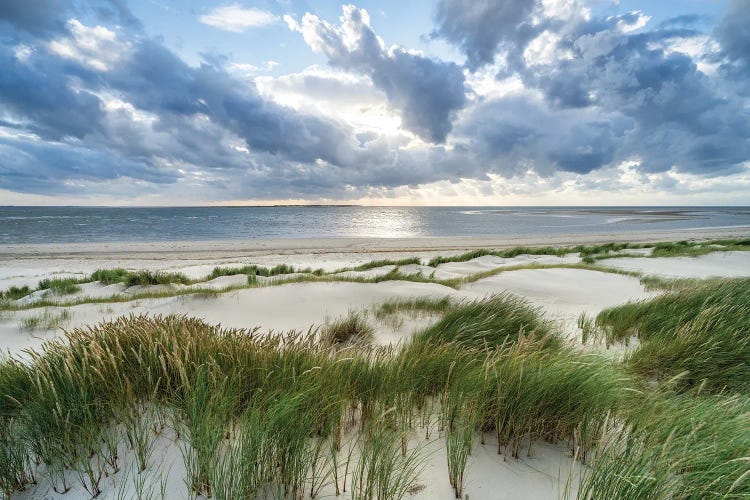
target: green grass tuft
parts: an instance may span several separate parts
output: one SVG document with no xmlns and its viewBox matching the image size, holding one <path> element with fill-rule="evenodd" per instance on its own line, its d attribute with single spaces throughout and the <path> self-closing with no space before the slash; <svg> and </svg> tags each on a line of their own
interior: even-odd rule
<svg viewBox="0 0 750 500">
<path fill-rule="evenodd" d="M 193 282 L 182 273 L 155 272 L 151 271 L 143 270 L 138 272 L 128 273 L 125 283 L 128 287 L 133 286 L 142 286 L 168 284 L 182 284 L 187 285 Z"/>
<path fill-rule="evenodd" d="M 597 318 L 597 323 L 609 343 L 635 333 L 641 341 L 641 345 L 625 359 L 628 366 L 642 376 L 664 380 L 678 376 L 677 385 L 683 389 L 690 389 L 699 386 L 710 392 L 734 391 L 750 394 L 750 279 L 712 280 L 695 287 L 675 290 L 646 302 L 632 303 L 602 311 Z"/>
<path fill-rule="evenodd" d="M 624 414 L 626 426 L 613 422 L 605 435 L 599 455 L 583 473 L 578 499 L 686 498 L 750 498 L 750 469 L 747 452 L 750 448 L 750 401 L 746 397 L 702 396 L 698 394 L 673 395 L 667 392 L 652 394 L 645 398 L 637 395 L 628 402 Z"/>
<path fill-rule="evenodd" d="M 48 293 L 56 295 L 69 295 L 77 292 L 81 289 L 78 285 L 83 282 L 72 278 L 55 278 L 51 279 L 45 279 L 40 281 L 38 287 L 39 290 L 48 290 Z"/>
<path fill-rule="evenodd" d="M 464 348 L 479 349 L 492 349 L 516 342 L 520 337 L 529 336 L 537 338 L 544 338 L 552 345 L 559 345 L 560 341 L 554 335 L 551 323 L 543 319 L 538 308 L 533 307 L 524 299 L 508 294 L 501 294 L 486 300 L 459 304 L 448 310 L 440 321 L 414 336 L 414 342 L 443 343 L 454 343 Z"/>
<path fill-rule="evenodd" d="M 401 299 L 389 300 L 376 307 L 374 313 L 376 318 L 381 319 L 401 313 L 416 315 L 423 313 L 430 314 L 442 314 L 454 306 L 454 302 L 450 297 L 446 296 L 441 298 L 421 297 L 410 299 Z"/>
<path fill-rule="evenodd" d="M 332 346 L 357 345 L 370 345 L 374 339 L 374 331 L 372 326 L 363 318 L 361 314 L 354 313 L 350 313 L 344 318 L 339 319 L 324 327 L 320 334 L 320 341 L 322 345 Z"/>
<path fill-rule="evenodd" d="M 71 319 L 72 315 L 68 309 L 63 309 L 60 313 L 56 314 L 48 310 L 46 310 L 40 314 L 26 317 L 21 320 L 20 325 L 22 329 L 31 331 L 42 330 L 50 330 L 59 328 Z"/>
<path fill-rule="evenodd" d="M 24 297 L 28 295 L 33 291 L 27 286 L 18 287 L 16 286 L 12 286 L 7 290 L 0 293 L 0 301 L 7 301 L 16 300 Z"/>
<path fill-rule="evenodd" d="M 123 283 L 127 281 L 130 272 L 121 268 L 116 268 L 112 269 L 99 269 L 90 275 L 91 281 L 98 281 L 105 285 L 109 285 L 117 283 Z"/>
</svg>

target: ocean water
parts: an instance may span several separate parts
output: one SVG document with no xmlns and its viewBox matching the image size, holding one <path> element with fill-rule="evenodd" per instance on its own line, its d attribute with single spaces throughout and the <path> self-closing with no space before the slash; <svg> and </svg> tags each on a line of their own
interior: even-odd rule
<svg viewBox="0 0 750 500">
<path fill-rule="evenodd" d="M 560 208 L 538 207 L 435 207 L 282 206 L 278 207 L 190 207 L 168 208 L 58 207 L 0 207 L 0 244 L 88 242 L 140 241 L 216 240 L 265 238 L 354 237 L 391 238 L 397 237 L 498 236 L 513 237 L 568 234 L 621 233 L 666 230 L 684 230 L 688 238 L 690 230 L 708 228 L 750 227 L 750 207 L 572 207 Z"/>
</svg>

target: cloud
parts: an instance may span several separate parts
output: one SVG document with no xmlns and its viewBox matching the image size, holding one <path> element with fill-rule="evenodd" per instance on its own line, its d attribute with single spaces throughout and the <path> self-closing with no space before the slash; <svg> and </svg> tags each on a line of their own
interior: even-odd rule
<svg viewBox="0 0 750 500">
<path fill-rule="evenodd" d="M 66 23 L 72 36 L 52 40 L 49 44 L 49 50 L 58 56 L 76 61 L 97 71 L 108 71 L 111 67 L 128 54 L 130 47 L 129 43 L 118 39 L 116 33 L 102 26 L 88 27 L 75 19 L 71 19 Z"/>
<path fill-rule="evenodd" d="M 110 180 L 126 177 L 158 184 L 175 182 L 178 174 L 168 169 L 161 169 L 149 162 L 132 159 L 104 150 L 91 149 L 63 144 L 20 139 L 14 140 L 0 137 L 0 187 L 19 192 L 45 194 L 77 193 L 76 182 Z"/>
<path fill-rule="evenodd" d="M 747 0 L 732 0 L 726 15 L 714 31 L 721 45 L 722 53 L 725 59 L 722 67 L 724 74 L 737 83 L 743 95 L 750 96 L 750 35 L 748 28 L 750 24 L 750 5 Z"/>
<path fill-rule="evenodd" d="M 397 46 L 386 48 L 384 43 L 372 29 L 367 11 L 350 5 L 344 5 L 341 26 L 335 26 L 309 13 L 305 14 L 299 24 L 288 16 L 284 18 L 291 29 L 301 33 L 306 43 L 315 51 L 325 54 L 333 67 L 359 72 L 368 76 L 376 87 L 385 93 L 391 106 L 400 111 L 403 126 L 425 140 L 436 143 L 443 143 L 451 130 L 453 115 L 465 105 L 464 74 L 456 64 L 435 60 Z"/>
<path fill-rule="evenodd" d="M 721 82 L 700 70 L 696 60 L 705 48 L 691 54 L 675 48 L 689 46 L 694 39 L 708 45 L 704 34 L 689 27 L 695 18 L 687 15 L 649 30 L 647 14 L 637 11 L 599 18 L 581 6 L 568 11 L 559 7 L 577 3 L 545 0 L 536 2 L 489 0 L 473 3 L 471 8 L 459 13 L 459 2 L 443 0 L 438 4 L 438 35 L 447 38 L 464 51 L 470 68 L 487 64 L 502 56 L 498 78 L 520 77 L 526 90 L 540 91 L 546 103 L 523 109 L 511 116 L 501 113 L 488 119 L 507 135 L 495 134 L 495 147 L 486 146 L 512 165 L 521 161 L 545 172 L 551 167 L 567 171 L 586 172 L 615 162 L 638 159 L 641 171 L 662 172 L 675 167 L 687 172 L 722 175 L 738 171 L 750 155 L 750 116 L 743 112 L 744 102 Z M 718 30 L 725 58 L 724 72 L 735 77 L 742 74 L 749 46 L 744 25 L 749 9 L 739 7 L 747 1 L 736 1 Z M 494 13 L 501 12 L 508 23 L 486 22 Z M 525 112 L 540 118 L 536 125 L 528 127 Z M 553 140 L 557 153 L 547 152 L 551 137 L 563 137 L 559 143 Z M 504 103 L 518 109 L 519 102 Z M 493 135 L 484 133 L 484 144 Z M 568 114 L 565 122 L 555 118 Z M 497 108 L 497 101 L 486 105 Z M 568 137 L 565 130 L 576 131 Z M 531 157 L 526 150 L 538 153 Z M 580 113 L 567 112 L 579 108 Z"/>
<path fill-rule="evenodd" d="M 476 152 L 481 162 L 489 166 L 491 172 L 508 177 L 524 174 L 530 169 L 547 176 L 557 171 L 563 171 L 584 174 L 611 164 L 615 159 L 619 143 L 632 126 L 629 120 L 615 114 L 604 114 L 594 111 L 578 109 L 552 110 L 532 94 L 522 93 L 491 100 L 474 107 L 457 126 L 456 133 L 466 141 L 468 149 Z"/>
<path fill-rule="evenodd" d="M 537 0 L 475 0 L 468 2 L 461 0 L 439 0 L 435 19 L 438 26 L 431 36 L 442 37 L 458 46 L 467 55 L 467 65 L 474 70 L 485 64 L 493 63 L 500 48 L 510 50 L 516 48 L 529 36 L 529 32 L 536 31 L 527 21 L 537 4 Z"/>
<path fill-rule="evenodd" d="M 237 3 L 233 3 L 215 8 L 206 14 L 200 16 L 199 21 L 207 25 L 230 32 L 243 32 L 250 28 L 262 27 L 276 22 L 280 19 L 271 13 L 257 8 L 246 8 Z"/>
<path fill-rule="evenodd" d="M 92 0 L 81 3 L 74 0 L 5 0 L 0 3 L 0 30 L 4 25 L 37 36 L 65 33 L 67 20 L 72 17 L 82 17 L 93 16 L 107 22 L 120 25 L 139 30 L 141 26 L 140 22 L 132 13 L 127 6 L 125 0 Z"/>
<path fill-rule="evenodd" d="M 18 0 L 9 0 L 0 2 L 0 25 L 4 24 L 8 24 L 22 30 L 30 32 L 34 34 L 41 34 L 48 31 L 58 31 L 62 30 L 64 24 L 59 17 L 58 9 L 67 2 L 58 2 L 55 0 L 41 0 L 30 2 Z"/>
<path fill-rule="evenodd" d="M 454 43 L 466 54 L 466 67 L 432 58 L 408 48 L 387 45 L 376 33 L 365 10 L 345 5 L 340 23 L 331 24 L 311 14 L 284 20 L 314 51 L 324 54 L 330 64 L 283 75 L 258 76 L 252 72 L 272 70 L 231 63 L 232 57 L 204 57 L 202 62 L 190 65 L 160 39 L 147 37 L 121 1 L 61 2 L 59 11 L 42 12 L 34 7 L 44 1 L 0 5 L 0 68 L 0 190 L 72 197 L 96 193 L 130 198 L 145 192 L 165 200 L 179 191 L 180 200 L 243 199 L 354 199 L 365 197 L 415 196 L 428 202 L 462 195 L 480 200 L 549 200 L 589 192 L 604 196 L 615 193 L 682 193 L 701 201 L 735 181 L 738 186 L 749 183 L 750 117 L 747 113 L 748 67 L 743 2 L 734 2 L 712 32 L 701 32 L 692 16 L 682 16 L 652 27 L 645 12 L 628 12 L 606 17 L 594 15 L 577 0 L 498 1 L 478 0 L 459 13 L 456 1 L 439 1 L 435 35 Z M 494 8 L 506 16 L 493 23 Z"/>
<path fill-rule="evenodd" d="M 42 51 L 34 51 L 22 58 L 18 58 L 13 47 L 0 45 L 0 66 L 4 69 L 0 74 L 0 101 L 13 122 L 32 131 L 45 139 L 58 140 L 68 137 L 81 138 L 95 130 L 101 122 L 103 115 L 100 98 L 88 90 L 71 88 L 64 77 L 66 69 L 64 64 L 57 58 Z"/>
</svg>

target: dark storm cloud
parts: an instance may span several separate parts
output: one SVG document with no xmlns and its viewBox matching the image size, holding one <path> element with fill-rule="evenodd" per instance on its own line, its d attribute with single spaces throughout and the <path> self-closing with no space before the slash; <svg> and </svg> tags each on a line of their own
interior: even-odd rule
<svg viewBox="0 0 750 500">
<path fill-rule="evenodd" d="M 308 13 L 295 28 L 340 71 L 287 75 L 268 85 L 292 93 L 303 92 L 310 102 L 379 105 L 384 97 L 401 114 L 402 126 L 432 144 L 413 141 L 410 135 L 352 126 L 338 119 L 285 107 L 260 94 L 254 82 L 231 73 L 231 63 L 220 57 L 206 57 L 203 64 L 189 65 L 157 39 L 147 38 L 123 1 L 57 2 L 58 10 L 43 10 L 44 0 L 0 4 L 0 188 L 27 193 L 81 193 L 97 182 L 132 179 L 156 186 L 179 182 L 222 198 L 289 198 L 358 196 L 372 189 L 419 185 L 442 180 L 487 179 L 489 175 L 521 176 L 530 171 L 549 178 L 559 172 L 583 174 L 637 159 L 641 177 L 673 169 L 712 177 L 740 171 L 750 156 L 750 120 L 744 95 L 750 94 L 750 40 L 747 1 L 734 1 L 712 34 L 720 49 L 705 43 L 707 55 L 688 54 L 675 49 L 675 43 L 701 44 L 700 21 L 688 15 L 668 20 L 654 28 L 642 27 L 644 19 L 637 11 L 604 18 L 573 13 L 553 18 L 535 1 L 439 1 L 435 35 L 453 42 L 465 53 L 468 71 L 496 61 L 501 69 L 498 81 L 510 75 L 523 82 L 524 90 L 490 89 L 486 97 L 467 88 L 463 68 L 396 46 L 387 48 L 371 27 L 365 11 L 345 6 L 342 24 L 334 26 Z M 100 54 L 89 44 L 78 50 L 76 35 L 98 24 L 108 25 L 122 50 Z M 702 72 L 700 64 L 714 64 L 719 70 Z M 66 50 L 54 51 L 51 43 L 62 41 Z M 77 25 L 67 21 L 78 14 L 86 14 Z"/>
<path fill-rule="evenodd" d="M 42 142 L 27 140 L 12 140 L 0 138 L 0 187 L 19 192 L 48 194 L 75 193 L 77 190 L 74 184 L 63 182 L 68 179 L 73 179 L 77 182 L 111 180 L 123 177 L 128 177 L 154 183 L 171 183 L 177 179 L 176 172 L 158 168 L 147 162 L 126 158 L 121 155 L 104 150 L 96 150 L 64 144 Z"/>
<path fill-rule="evenodd" d="M 700 22 L 706 19 L 696 14 L 687 14 L 673 17 L 665 20 L 660 23 L 658 27 L 661 29 L 669 28 L 682 27 L 692 27 Z"/>
<path fill-rule="evenodd" d="M 99 98 L 86 90 L 75 91 L 66 83 L 65 66 L 57 57 L 36 53 L 23 60 L 18 57 L 12 47 L 0 45 L 0 91 L 0 101 L 6 110 L 24 120 L 29 122 L 28 128 L 44 138 L 58 140 L 65 137 L 81 138 L 99 127 L 103 116 Z"/>
<path fill-rule="evenodd" d="M 456 129 L 464 136 L 470 138 L 470 150 L 475 151 L 484 162 L 491 167 L 493 172 L 506 176 L 523 173 L 532 167 L 544 175 L 559 170 L 580 173 L 586 173 L 611 163 L 615 156 L 617 145 L 632 125 L 630 121 L 616 115 L 608 116 L 583 110 L 572 109 L 563 111 L 550 110 L 543 103 L 528 96 L 512 96 L 490 101 L 474 109 Z"/>
<path fill-rule="evenodd" d="M 0 29 L 8 27 L 37 36 L 65 32 L 66 22 L 71 16 L 93 15 L 109 23 L 125 25 L 134 28 L 140 28 L 140 22 L 132 13 L 127 6 L 125 0 L 88 0 L 84 1 L 68 0 L 3 0 L 0 4 Z"/>
<path fill-rule="evenodd" d="M 391 106 L 400 111 L 404 127 L 427 141 L 438 143 L 444 142 L 452 127 L 454 113 L 464 107 L 465 101 L 464 75 L 460 67 L 455 64 L 436 60 L 407 51 L 400 47 L 386 48 L 370 26 L 368 12 L 349 5 L 343 8 L 342 24 L 339 28 L 308 14 L 303 18 L 302 25 L 296 28 L 301 31 L 307 43 L 314 49 L 324 53 L 332 66 L 368 75 L 376 87 L 385 93 Z"/>
<path fill-rule="evenodd" d="M 322 117 L 298 113 L 262 98 L 253 84 L 234 79 L 221 68 L 206 64 L 190 67 L 159 42 L 138 38 L 131 46 L 131 56 L 117 62 L 109 71 L 93 72 L 74 61 L 60 58 L 38 45 L 22 57 L 17 55 L 18 46 L 0 45 L 0 62 L 4 63 L 0 78 L 0 98 L 13 128 L 35 133 L 42 139 L 62 142 L 49 150 L 20 154 L 24 162 L 10 171 L 10 162 L 0 180 L 0 187 L 24 191 L 19 187 L 25 177 L 33 187 L 42 185 L 37 172 L 54 172 L 59 181 L 98 177 L 102 180 L 126 175 L 155 183 L 153 172 L 142 166 L 157 163 L 159 159 L 190 163 L 206 168 L 239 169 L 253 167 L 252 162 L 222 141 L 240 138 L 252 152 L 265 152 L 280 156 L 285 161 L 313 163 L 319 160 L 338 165 L 353 164 L 353 151 L 359 144 L 348 126 Z M 154 118 L 150 123 L 137 125 L 127 113 L 112 110 L 105 112 L 101 93 L 117 95 L 140 111 L 150 113 Z M 175 180 L 178 174 L 158 177 L 159 182 Z M 97 159 L 103 162 L 100 168 L 91 168 Z M 12 157 L 5 145 L 6 158 Z"/>
<path fill-rule="evenodd" d="M 633 156 L 643 158 L 643 168 L 653 171 L 667 170 L 674 165 L 692 172 L 712 172 L 716 165 L 723 163 L 726 169 L 738 168 L 750 155 L 747 132 L 750 128 L 750 117 L 742 111 L 742 104 L 736 97 L 725 95 L 707 75 L 700 71 L 692 57 L 680 52 L 666 50 L 665 46 L 674 39 L 690 39 L 696 33 L 683 30 L 660 30 L 653 32 L 630 34 L 607 30 L 593 33 L 590 40 L 576 39 L 577 49 L 572 59 L 534 67 L 525 67 L 520 70 L 526 83 L 543 91 L 548 102 L 556 108 L 593 107 L 609 112 L 616 112 L 634 120 L 635 128 L 618 146 L 621 157 Z M 581 50 L 582 41 L 604 42 L 605 49 L 600 45 Z M 651 144 L 654 137 L 659 137 L 662 142 L 646 147 L 643 143 Z"/>
<path fill-rule="evenodd" d="M 722 69 L 725 75 L 737 83 L 742 93 L 746 96 L 750 96 L 750 28 L 750 0 L 733 0 L 729 7 L 727 14 L 716 29 L 716 36 L 721 45 L 723 55 L 725 59 Z"/>
<path fill-rule="evenodd" d="M 117 67 L 108 78 L 108 83 L 128 96 L 128 101 L 138 108 L 161 115 L 189 116 L 203 115 L 243 138 L 251 149 L 283 155 L 295 161 L 310 162 L 320 159 L 338 164 L 348 161 L 347 152 L 355 143 L 346 126 L 315 116 L 301 114 L 262 98 L 254 86 L 234 79 L 221 68 L 206 64 L 195 68 L 187 65 L 173 53 L 158 42 L 147 40 L 138 44 L 128 62 Z"/>
<path fill-rule="evenodd" d="M 515 50 L 527 40 L 536 29 L 526 22 L 537 3 L 537 0 L 473 0 L 469 2 L 462 0 L 440 0 L 437 6 L 436 17 L 437 29 L 433 32 L 432 37 L 442 37 L 460 47 L 466 56 L 468 66 L 473 69 L 494 62 L 499 48 Z"/>
<path fill-rule="evenodd" d="M 644 25 L 643 13 L 632 12 L 606 17 L 577 15 L 569 18 L 554 18 L 533 2 L 521 0 L 485 0 L 469 3 L 456 0 L 440 0 L 437 10 L 438 27 L 435 34 L 455 43 L 465 53 L 470 68 L 490 63 L 502 54 L 504 66 L 498 78 L 518 74 L 527 89 L 539 89 L 545 98 L 544 115 L 535 123 L 528 123 L 526 112 L 534 116 L 534 109 L 520 109 L 517 101 L 481 104 L 471 116 L 487 117 L 471 139 L 484 154 L 496 155 L 495 163 L 533 165 L 541 171 L 555 169 L 584 173 L 615 162 L 631 159 L 641 160 L 641 170 L 655 172 L 677 167 L 684 171 L 709 175 L 739 171 L 750 156 L 750 118 L 740 97 L 726 91 L 726 85 L 699 70 L 695 57 L 669 47 L 674 42 L 696 40 L 704 34 L 693 28 L 700 19 L 690 14 L 671 19 L 651 30 L 638 28 Z M 750 31 L 750 1 L 735 0 L 717 30 L 724 60 L 723 71 L 750 92 Z M 536 36 L 548 35 L 542 46 L 553 54 L 541 60 L 525 53 Z M 628 125 L 627 132 L 614 131 L 606 123 L 615 115 Z M 568 115 L 573 108 L 588 111 L 562 122 L 556 117 Z M 556 143 L 554 151 L 547 147 L 551 140 Z"/>
<path fill-rule="evenodd" d="M 3 24 L 12 26 L 20 30 L 26 31 L 36 35 L 51 31 L 63 31 L 65 19 L 61 19 L 59 9 L 69 7 L 71 2 L 52 0 L 4 0 L 0 5 L 0 28 Z"/>
</svg>

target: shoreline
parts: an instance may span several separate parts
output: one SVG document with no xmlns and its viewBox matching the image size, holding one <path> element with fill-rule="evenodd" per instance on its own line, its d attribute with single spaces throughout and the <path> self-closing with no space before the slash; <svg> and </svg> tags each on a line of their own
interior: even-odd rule
<svg viewBox="0 0 750 500">
<path fill-rule="evenodd" d="M 0 245 L 0 255 L 3 259 L 72 258 L 111 258 L 172 260 L 181 259 L 197 260 L 208 259 L 291 255 L 344 253 L 348 254 L 453 251 L 492 248 L 500 249 L 521 246 L 566 246 L 600 244 L 613 242 L 652 243 L 669 241 L 734 238 L 750 237 L 750 227 L 733 227 L 690 230 L 675 229 L 671 230 L 606 233 L 518 236 L 474 237 L 352 238 L 311 238 L 212 240 L 180 241 L 20 244 Z"/>
</svg>

